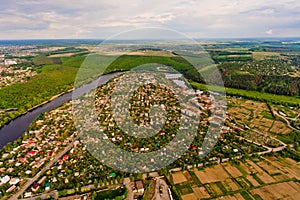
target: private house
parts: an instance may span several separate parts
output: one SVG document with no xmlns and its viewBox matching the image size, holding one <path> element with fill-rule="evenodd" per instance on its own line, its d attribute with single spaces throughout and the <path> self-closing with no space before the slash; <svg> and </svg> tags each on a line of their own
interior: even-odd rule
<svg viewBox="0 0 300 200">
<path fill-rule="evenodd" d="M 132 192 L 137 193 L 140 195 L 142 195 L 144 192 L 144 186 L 142 181 L 140 180 L 138 181 L 136 181 L 135 184 L 135 190 Z"/>
</svg>

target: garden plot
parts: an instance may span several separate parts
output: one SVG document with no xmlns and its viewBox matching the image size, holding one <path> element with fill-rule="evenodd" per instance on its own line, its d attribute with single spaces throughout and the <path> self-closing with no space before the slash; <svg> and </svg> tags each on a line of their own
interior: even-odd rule
<svg viewBox="0 0 300 200">
<path fill-rule="evenodd" d="M 261 167 L 270 174 L 272 174 L 270 175 L 280 173 L 282 172 L 275 167 L 269 163 L 265 161 L 261 161 L 256 164 L 259 165 Z"/>
<path fill-rule="evenodd" d="M 184 175 L 183 172 L 177 172 L 173 174 L 172 175 L 172 176 L 174 184 L 179 184 L 187 181 L 187 179 Z"/>
<path fill-rule="evenodd" d="M 251 175 L 247 175 L 246 178 L 253 186 L 259 186 L 260 185 Z"/>
<path fill-rule="evenodd" d="M 270 185 L 255 189 L 250 191 L 253 195 L 258 194 L 261 198 L 265 200 L 283 199 L 292 199 L 296 200 L 300 199 L 300 187 L 299 183 L 291 182 L 285 182 L 281 183 Z"/>
<path fill-rule="evenodd" d="M 282 172 L 282 176 L 286 176 L 290 178 L 295 178 L 300 179 L 300 167 L 298 163 L 293 160 L 289 158 L 282 158 L 278 159 L 274 157 L 268 158 L 273 160 L 271 164 L 276 167 Z M 283 177 L 278 176 L 277 179 L 282 179 Z"/>
<path fill-rule="evenodd" d="M 228 111 L 232 117 L 233 117 L 237 120 L 239 121 L 241 120 L 245 122 L 247 122 L 251 119 L 250 118 L 251 111 L 247 110 L 248 109 L 237 107 L 233 107 L 235 108 L 230 108 Z"/>
<path fill-rule="evenodd" d="M 209 184 L 212 189 L 216 195 L 222 195 L 223 194 L 222 190 L 218 187 L 216 183 L 211 183 Z"/>
<path fill-rule="evenodd" d="M 228 173 L 233 177 L 235 177 L 233 178 L 241 176 L 243 175 L 237 168 L 233 166 L 229 163 L 225 163 L 224 165 L 223 163 L 223 166 Z"/>
<path fill-rule="evenodd" d="M 223 185 L 227 191 L 235 191 L 239 189 L 239 186 L 231 179 L 227 179 L 223 182 L 222 183 Z"/>
<path fill-rule="evenodd" d="M 195 187 L 193 188 L 192 188 L 197 199 L 207 198 L 211 197 L 210 196 L 208 192 L 205 188 L 206 187 Z"/>
<path fill-rule="evenodd" d="M 279 121 L 275 121 L 271 129 L 269 130 L 272 132 L 278 134 L 288 134 L 292 131 L 291 129 L 287 127 L 285 123 Z"/>
<path fill-rule="evenodd" d="M 198 169 L 195 169 L 194 173 L 195 173 L 197 177 L 200 181 L 202 184 L 216 182 L 220 181 L 224 181 L 225 179 L 229 178 L 229 176 L 226 171 L 225 171 L 221 165 L 218 165 L 211 167 L 204 170 L 199 171 Z"/>
<path fill-rule="evenodd" d="M 264 171 L 252 161 L 251 160 L 247 160 L 247 163 L 251 166 L 249 167 L 255 171 L 253 172 L 258 172 L 259 173 Z"/>
<path fill-rule="evenodd" d="M 269 184 L 267 183 L 272 183 L 276 181 L 270 176 L 270 175 L 265 172 L 261 172 L 257 174 L 257 177 L 262 181 L 264 181 L 262 182 Z"/>
<path fill-rule="evenodd" d="M 182 200 L 198 200 L 198 199 L 194 193 L 190 193 L 190 194 L 183 195 L 181 196 Z"/>
</svg>

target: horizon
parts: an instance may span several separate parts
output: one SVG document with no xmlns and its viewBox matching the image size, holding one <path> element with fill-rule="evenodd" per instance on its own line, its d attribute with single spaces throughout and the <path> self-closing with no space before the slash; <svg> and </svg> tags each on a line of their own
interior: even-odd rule
<svg viewBox="0 0 300 200">
<path fill-rule="evenodd" d="M 254 0 L 250 1 L 230 0 L 213 0 L 195 1 L 177 0 L 169 2 L 162 2 L 157 0 L 138 2 L 134 0 L 118 1 L 101 1 L 89 0 L 84 2 L 78 1 L 74 1 L 70 2 L 65 0 L 59 1 L 56 0 L 49 2 L 34 0 L 27 1 L 13 0 L 4 4 L 0 10 L 0 17 L 1 21 L 0 26 L 1 33 L 0 40 L 47 39 L 58 39 L 62 38 L 77 39 L 89 38 L 92 39 L 107 38 L 116 34 L 143 27 L 156 27 L 165 28 L 176 31 L 185 35 L 190 38 L 258 38 L 299 37 L 300 27 L 300 2 L 295 0 L 279 0 L 275 2 L 270 0 Z"/>
<path fill-rule="evenodd" d="M 210 37 L 204 38 L 188 38 L 197 41 L 201 40 L 210 41 L 234 41 L 242 40 L 265 41 L 273 41 L 275 42 L 279 40 L 300 40 L 300 36 L 297 36 L 293 37 L 223 37 L 225 38 L 218 37 L 214 37 L 208 38 Z M 104 41 L 109 39 L 106 38 L 25 38 L 21 39 L 0 39 L 0 41 L 46 41 L 65 40 L 72 40 L 76 41 L 83 40 L 100 40 Z M 121 39 L 114 39 L 109 41 L 151 41 L 149 40 L 158 41 L 170 41 L 174 40 L 175 41 L 186 40 L 186 38 L 169 39 L 171 40 L 165 39 L 152 38 L 142 39 L 129 39 L 123 38 L 125 39 L 119 38 Z"/>
</svg>

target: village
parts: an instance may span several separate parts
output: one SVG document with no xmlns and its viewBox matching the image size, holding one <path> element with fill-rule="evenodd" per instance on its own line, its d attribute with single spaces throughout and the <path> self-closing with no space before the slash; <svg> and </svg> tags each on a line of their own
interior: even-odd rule
<svg viewBox="0 0 300 200">
<path fill-rule="evenodd" d="M 220 115 L 215 117 L 225 117 L 226 121 L 221 128 L 221 136 L 213 149 L 205 159 L 200 159 L 204 137 L 210 123 L 215 120 L 210 116 L 216 107 L 212 105 L 213 96 L 203 91 L 196 91 L 196 97 L 190 101 L 195 105 L 197 110 L 192 107 L 185 107 L 186 112 L 181 112 L 177 101 L 171 90 L 152 84 L 141 87 L 132 97 L 130 111 L 132 119 L 137 124 L 149 124 L 149 108 L 155 104 L 162 104 L 161 108 L 167 111 L 166 123 L 159 133 L 145 140 L 136 137 L 130 136 L 118 128 L 111 112 L 111 103 L 108 99 L 119 78 L 115 78 L 105 85 L 99 87 L 96 91 L 96 103 L 95 108 L 101 127 L 100 131 L 106 133 L 102 140 L 107 140 L 125 150 L 140 153 L 146 153 L 162 148 L 176 136 L 176 131 L 180 123 L 180 115 L 186 115 L 192 118 L 197 116 L 196 112 L 200 113 L 200 122 L 197 134 L 191 144 L 185 147 L 186 151 L 180 158 L 166 168 L 168 173 L 164 174 L 160 169 L 154 177 L 147 174 L 134 174 L 122 172 L 108 167 L 92 156 L 87 149 L 86 142 L 78 133 L 74 124 L 72 103 L 68 103 L 39 117 L 31 126 L 24 136 L 15 142 L 4 147 L 0 153 L 1 158 L 0 167 L 1 174 L 0 195 L 6 197 L 14 194 L 23 198 L 60 197 L 74 195 L 78 198 L 89 198 L 93 195 L 100 194 L 109 188 L 119 189 L 126 188 L 127 195 L 140 196 L 144 195 L 149 181 L 161 175 L 165 181 L 170 182 L 169 173 L 176 173 L 183 170 L 190 170 L 196 167 L 202 167 L 216 163 L 221 163 L 253 155 L 257 156 L 286 148 L 281 142 L 262 143 L 242 134 L 243 130 L 239 125 L 236 116 L 232 116 L 227 111 L 224 116 Z M 84 117 L 86 126 L 82 128 L 98 128 L 88 119 Z M 82 102 L 72 102 L 79 107 L 85 103 L 83 98 Z M 92 138 L 93 143 L 97 144 L 96 139 Z M 214 138 L 212 137 L 210 142 L 213 143 Z M 81 196 L 77 194 L 86 194 Z"/>
</svg>

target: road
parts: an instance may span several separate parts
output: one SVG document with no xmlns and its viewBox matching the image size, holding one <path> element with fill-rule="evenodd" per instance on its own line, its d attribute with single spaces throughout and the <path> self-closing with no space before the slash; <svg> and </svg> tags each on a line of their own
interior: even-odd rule
<svg viewBox="0 0 300 200">
<path fill-rule="evenodd" d="M 300 131 L 292 126 L 291 125 L 289 120 L 285 117 L 280 115 L 276 112 L 275 111 L 273 112 L 277 117 L 281 118 L 286 122 L 287 126 L 293 130 Z"/>
<path fill-rule="evenodd" d="M 41 174 L 42 174 L 48 170 L 49 170 L 52 165 L 54 164 L 65 154 L 73 147 L 73 144 L 75 139 L 72 139 L 72 141 L 64 150 L 59 153 L 43 168 L 32 178 L 28 180 L 25 184 L 25 185 L 22 186 L 20 190 L 9 199 L 13 200 L 17 200 L 19 196 L 23 194 L 35 181 L 37 181 Z"/>
<path fill-rule="evenodd" d="M 132 188 L 134 184 L 134 183 L 130 181 L 130 178 L 125 178 L 124 180 L 124 184 L 126 187 L 128 193 L 127 196 L 126 200 L 133 200 L 134 198 L 134 196 Z"/>
<path fill-rule="evenodd" d="M 153 198 L 151 199 L 154 200 L 171 200 L 168 190 L 168 186 L 166 182 L 162 179 L 156 179 L 155 194 Z"/>
</svg>

